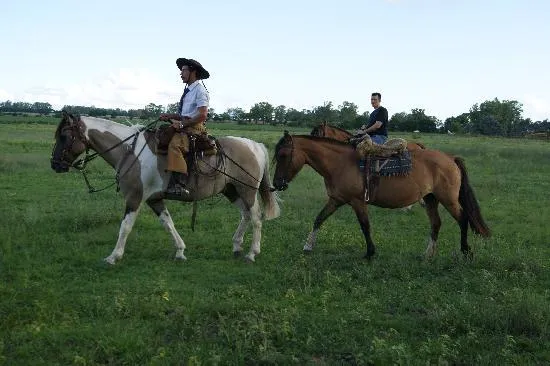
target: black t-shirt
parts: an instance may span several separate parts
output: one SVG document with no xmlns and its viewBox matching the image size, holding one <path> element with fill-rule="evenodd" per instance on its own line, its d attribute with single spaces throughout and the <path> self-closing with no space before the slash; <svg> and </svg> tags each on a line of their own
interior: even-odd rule
<svg viewBox="0 0 550 366">
<path fill-rule="evenodd" d="M 387 137 L 388 112 L 386 108 L 380 106 L 371 113 L 368 121 L 367 128 L 373 125 L 376 121 L 380 121 L 383 125 L 376 130 L 371 132 L 370 135 L 383 135 Z"/>
</svg>

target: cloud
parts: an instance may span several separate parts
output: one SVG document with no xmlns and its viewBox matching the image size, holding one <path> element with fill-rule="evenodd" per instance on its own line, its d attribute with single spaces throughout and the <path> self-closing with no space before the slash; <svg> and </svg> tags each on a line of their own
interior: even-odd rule
<svg viewBox="0 0 550 366">
<path fill-rule="evenodd" d="M 14 101 L 12 95 L 6 91 L 2 89 L 0 89 L 0 101 L 8 101 L 6 100 Z"/>
<path fill-rule="evenodd" d="M 530 118 L 534 121 L 548 119 L 550 118 L 550 100 L 547 98 L 543 98 L 537 95 L 526 95 L 524 98 L 524 115 Z"/>
<path fill-rule="evenodd" d="M 96 80 L 87 80 L 82 84 L 71 84 L 63 86 L 49 87 L 34 87 L 26 90 L 20 95 L 11 96 L 18 101 L 34 102 L 38 101 L 51 103 L 54 108 L 58 109 L 65 105 L 82 105 L 109 108 L 136 109 L 141 108 L 150 103 L 165 105 L 177 101 L 179 90 L 175 90 L 172 84 L 164 81 L 154 74 L 142 69 L 120 69 Z M 0 100 L 4 99 L 0 89 Z"/>
</svg>

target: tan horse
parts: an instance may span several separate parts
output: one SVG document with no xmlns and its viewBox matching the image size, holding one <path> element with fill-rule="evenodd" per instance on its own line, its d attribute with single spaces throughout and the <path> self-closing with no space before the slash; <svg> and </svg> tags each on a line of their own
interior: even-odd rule
<svg viewBox="0 0 550 366">
<path fill-rule="evenodd" d="M 126 202 L 126 208 L 115 249 L 104 261 L 113 264 L 123 256 L 127 238 L 131 231 L 142 203 L 146 203 L 158 216 L 162 224 L 173 237 L 176 248 L 176 259 L 186 259 L 184 254 L 185 244 L 176 229 L 164 202 L 164 192 L 168 183 L 170 173 L 166 171 L 166 157 L 155 154 L 154 134 L 149 133 L 138 126 L 125 126 L 109 120 L 90 117 L 76 117 L 65 112 L 55 134 L 56 143 L 52 152 L 51 166 L 57 173 L 68 172 L 70 167 L 78 167 L 77 157 L 86 151 L 86 161 L 89 161 L 88 150 L 93 150 L 117 171 L 117 183 Z M 267 150 L 264 145 L 248 139 L 228 136 L 218 139 L 221 154 L 217 156 L 208 156 L 195 160 L 196 170 L 191 172 L 189 182 L 190 194 L 169 198 L 188 202 L 200 200 L 221 193 L 241 210 L 241 221 L 233 237 L 233 251 L 236 256 L 241 253 L 244 233 L 251 221 L 253 230 L 252 244 L 246 259 L 252 262 L 260 252 L 262 217 L 258 195 L 264 203 L 264 219 L 275 219 L 280 212 L 277 200 L 269 184 L 269 159 Z"/>
<path fill-rule="evenodd" d="M 381 177 L 375 196 L 369 204 L 386 208 L 398 208 L 406 206 L 424 198 L 431 227 L 426 254 L 427 259 L 436 253 L 438 236 L 441 224 L 438 208 L 440 202 L 458 222 L 461 233 L 461 250 L 466 255 L 471 254 L 467 239 L 468 224 L 476 234 L 486 237 L 490 236 L 490 232 L 481 215 L 478 202 L 470 185 L 463 160 L 435 150 L 418 149 L 411 151 L 413 169 L 406 176 Z M 312 251 L 315 245 L 317 232 L 324 221 L 344 204 L 349 204 L 353 209 L 359 222 L 367 244 L 366 258 L 371 258 L 375 253 L 375 246 L 371 238 L 367 207 L 364 198 L 364 187 L 362 173 L 359 168 L 357 152 L 349 144 L 331 139 L 300 135 L 291 135 L 286 132 L 275 147 L 276 168 L 273 183 L 275 189 L 284 190 L 306 163 L 324 178 L 329 200 L 325 206 L 317 216 L 303 251 Z"/>
<path fill-rule="evenodd" d="M 313 128 L 310 134 L 313 136 L 321 137 L 330 138 L 345 142 L 349 141 L 353 136 L 353 134 L 344 129 L 334 126 L 330 125 L 326 122 L 324 122 Z M 425 149 L 426 148 L 424 144 L 417 142 L 407 142 L 407 150 Z"/>
</svg>

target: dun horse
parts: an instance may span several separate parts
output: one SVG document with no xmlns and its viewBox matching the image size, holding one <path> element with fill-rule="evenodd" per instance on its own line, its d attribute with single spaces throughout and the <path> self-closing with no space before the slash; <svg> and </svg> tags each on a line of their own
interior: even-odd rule
<svg viewBox="0 0 550 366">
<path fill-rule="evenodd" d="M 166 171 L 166 157 L 155 154 L 155 140 L 154 135 L 135 126 L 130 127 L 108 120 L 90 117 L 76 117 L 65 112 L 55 134 L 56 143 L 52 152 L 51 165 L 52 169 L 59 173 L 69 171 L 69 167 L 78 167 L 75 161 L 84 151 L 93 150 L 117 171 L 118 184 L 126 203 L 126 209 L 120 228 L 117 243 L 112 253 L 104 260 L 112 265 L 123 256 L 127 238 L 131 231 L 141 206 L 145 202 L 158 216 L 165 229 L 172 235 L 176 248 L 175 259 L 186 259 L 184 254 L 185 244 L 176 229 L 164 202 L 164 191 L 168 183 L 169 175 Z M 233 251 L 236 256 L 240 254 L 245 231 L 251 221 L 253 229 L 252 244 L 246 259 L 252 261 L 260 252 L 262 217 L 258 194 L 263 201 L 265 219 L 275 219 L 280 212 L 276 196 L 271 191 L 269 183 L 269 160 L 267 151 L 264 145 L 245 138 L 233 137 L 223 137 L 218 139 L 221 155 L 205 157 L 196 161 L 196 170 L 190 177 L 191 194 L 175 198 L 186 202 L 200 200 L 221 193 L 241 210 L 241 220 L 233 237 Z"/>
<path fill-rule="evenodd" d="M 451 157 L 439 151 L 418 149 L 411 152 L 412 168 L 408 175 L 389 177 L 380 177 L 379 185 L 373 198 L 369 203 L 383 208 L 400 208 L 411 204 L 424 197 L 427 213 L 430 220 L 431 230 L 426 251 L 426 257 L 431 257 L 436 253 L 438 236 L 441 224 L 441 220 L 438 211 L 438 203 L 442 204 L 459 224 L 461 235 L 461 250 L 466 256 L 471 254 L 467 239 L 468 224 L 476 234 L 488 237 L 490 232 L 481 215 L 478 202 L 470 185 L 463 160 L 457 157 Z M 313 229 L 309 234 L 303 251 L 312 251 L 315 245 L 318 231 L 324 221 L 344 204 L 348 204 L 353 208 L 365 238 L 367 247 L 365 257 L 370 259 L 375 253 L 375 245 L 371 237 L 367 206 L 364 199 L 363 173 L 359 169 L 357 152 L 348 144 L 336 140 L 311 136 L 290 135 L 286 132 L 277 144 L 275 153 L 276 167 L 273 183 L 276 189 L 284 190 L 306 163 L 324 178 L 329 200 L 314 221 Z"/>
</svg>

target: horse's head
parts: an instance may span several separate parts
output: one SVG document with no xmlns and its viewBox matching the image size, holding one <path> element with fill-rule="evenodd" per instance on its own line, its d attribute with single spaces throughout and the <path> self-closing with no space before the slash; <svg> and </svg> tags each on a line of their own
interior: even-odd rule
<svg viewBox="0 0 550 366">
<path fill-rule="evenodd" d="M 63 111 L 62 119 L 55 133 L 55 145 L 54 145 L 51 157 L 51 167 L 58 173 L 67 172 L 78 156 L 86 150 L 88 145 L 84 132 L 86 128 L 79 116 L 75 116 L 65 111 Z"/>
<path fill-rule="evenodd" d="M 326 135 L 327 122 L 326 121 L 313 128 L 310 134 L 312 136 L 321 137 L 325 137 Z"/>
<path fill-rule="evenodd" d="M 293 138 L 288 131 L 285 131 L 284 136 L 280 139 L 275 148 L 275 154 L 276 166 L 273 181 L 273 185 L 276 190 L 282 191 L 287 189 L 290 182 L 304 165 L 305 161 L 295 149 Z"/>
</svg>

